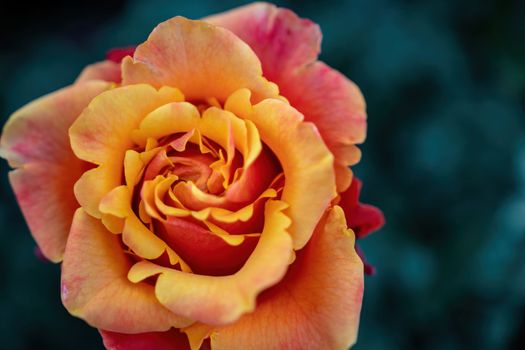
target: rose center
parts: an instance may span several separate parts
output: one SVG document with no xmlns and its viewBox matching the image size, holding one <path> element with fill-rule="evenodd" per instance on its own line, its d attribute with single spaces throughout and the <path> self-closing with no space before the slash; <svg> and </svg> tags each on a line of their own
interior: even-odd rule
<svg viewBox="0 0 525 350">
<path fill-rule="evenodd" d="M 131 139 L 135 146 L 127 151 L 124 158 L 124 182 L 120 194 L 131 193 L 131 207 L 123 226 L 123 240 L 137 255 L 168 267 L 178 266 L 182 271 L 210 275 L 229 275 L 241 268 L 257 244 L 264 227 L 265 208 L 268 200 L 276 200 L 280 198 L 283 187 L 282 167 L 273 152 L 263 144 L 257 128 L 249 119 L 243 119 L 231 112 L 211 103 L 207 106 L 181 101 L 166 104 L 147 114 L 131 133 Z M 134 243 L 139 242 L 148 242 L 147 250 L 134 250 L 142 247 Z M 118 213 L 119 208 L 105 208 L 107 213 Z M 115 220 L 114 231 L 119 230 Z"/>
</svg>

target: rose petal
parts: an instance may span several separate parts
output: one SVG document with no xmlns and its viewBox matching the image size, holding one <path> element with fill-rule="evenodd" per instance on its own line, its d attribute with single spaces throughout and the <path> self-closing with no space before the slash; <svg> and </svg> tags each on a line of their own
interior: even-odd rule
<svg viewBox="0 0 525 350">
<path fill-rule="evenodd" d="M 159 107 L 171 102 L 178 102 L 183 101 L 184 97 L 177 89 L 163 87 L 158 90 L 145 84 L 126 86 L 113 89 L 97 96 L 89 105 L 71 127 L 69 133 L 73 150 L 77 157 L 95 164 L 99 164 L 109 161 L 122 163 L 125 150 L 132 148 L 131 132 L 137 128 L 146 115 Z"/>
<path fill-rule="evenodd" d="M 354 177 L 351 186 L 344 192 L 340 194 L 341 199 L 339 204 L 343 209 L 349 226 L 355 233 L 357 238 L 360 239 L 365 237 L 369 234 L 381 228 L 385 222 L 384 216 L 380 209 L 372 205 L 364 204 L 359 201 L 359 198 L 362 186 L 362 182 L 356 177 Z"/>
<path fill-rule="evenodd" d="M 287 98 L 294 107 L 304 114 L 305 120 L 315 123 L 329 148 L 335 156 L 338 191 L 344 191 L 350 184 L 352 175 L 346 166 L 355 164 L 359 159 L 359 152 L 353 145 L 364 141 L 366 133 L 366 116 L 364 100 L 359 89 L 344 76 L 316 59 L 320 50 L 321 34 L 318 26 L 309 20 L 300 18 L 290 10 L 279 8 L 267 3 L 255 3 L 221 14 L 206 18 L 204 20 L 231 30 L 249 45 L 261 60 L 265 77 L 278 84 L 281 94 Z"/>
<path fill-rule="evenodd" d="M 211 349 L 211 345 L 209 337 L 211 332 L 213 329 L 211 326 L 200 323 L 197 322 L 190 326 L 181 330 L 187 335 L 189 342 L 191 350 L 206 350 Z"/>
<path fill-rule="evenodd" d="M 175 315 L 161 305 L 156 299 L 153 287 L 145 283 L 133 284 L 126 277 L 132 264 L 125 254 L 117 236 L 111 233 L 97 220 L 90 216 L 82 209 L 78 209 L 74 217 L 69 240 L 66 248 L 62 270 L 62 301 L 67 310 L 73 315 L 82 318 L 91 325 L 95 327 L 116 332 L 131 333 L 158 331 L 165 331 L 173 327 L 181 327 L 188 326 L 193 321 Z"/>
<path fill-rule="evenodd" d="M 217 220 L 212 217 L 208 219 L 208 223 L 211 223 L 217 226 L 221 229 L 226 231 L 231 235 L 242 235 L 248 233 L 258 232 L 262 232 L 264 225 L 264 207 L 266 202 L 268 198 L 262 196 L 252 204 L 248 207 L 252 213 L 250 218 L 245 221 L 238 220 L 234 222 L 230 223 L 225 222 Z M 267 192 L 267 194 L 273 194 L 268 192 Z"/>
<path fill-rule="evenodd" d="M 160 106 L 173 101 L 180 101 L 184 98 L 178 90 L 166 87 L 157 90 L 147 85 L 134 85 L 114 89 L 99 95 L 93 100 L 71 127 L 69 131 L 72 149 L 77 157 L 84 160 L 101 166 L 84 174 L 75 185 L 75 194 L 78 201 L 81 205 L 91 215 L 100 219 L 101 215 L 98 206 L 103 196 L 120 184 L 122 175 L 122 167 L 126 150 L 132 148 L 133 144 L 131 137 L 132 131 L 138 127 L 141 121 L 147 114 Z"/>
<path fill-rule="evenodd" d="M 132 134 L 133 141 L 139 145 L 144 146 L 149 138 L 159 139 L 161 137 L 177 133 L 184 133 L 197 128 L 200 118 L 200 114 L 195 106 L 187 102 L 173 102 L 159 107 L 144 117 L 139 126 Z"/>
<path fill-rule="evenodd" d="M 257 158 L 251 164 L 244 163 L 241 174 L 236 180 L 226 191 L 225 195 L 228 200 L 232 202 L 237 202 L 252 201 L 266 189 L 267 189 L 270 183 L 282 170 L 280 165 L 272 152 L 265 146 L 263 146 Z M 247 125 L 250 125 L 251 121 L 247 120 Z"/>
<path fill-rule="evenodd" d="M 177 329 L 172 329 L 166 332 L 154 332 L 134 334 L 126 334 L 118 333 L 102 330 L 99 331 L 103 339 L 103 343 L 106 349 L 111 350 L 190 350 L 190 346 L 186 335 Z"/>
<path fill-rule="evenodd" d="M 348 219 L 349 225 L 356 232 L 356 236 L 360 239 L 365 237 L 369 234 L 379 229 L 384 225 L 385 221 L 384 216 L 380 209 L 374 206 L 366 204 L 361 204 L 349 212 Z"/>
<path fill-rule="evenodd" d="M 162 221 L 166 217 L 172 216 L 177 217 L 186 217 L 191 216 L 201 221 L 209 219 L 217 222 L 228 223 L 234 223 L 239 221 L 246 222 L 252 219 L 256 205 L 261 201 L 267 198 L 273 198 L 277 197 L 277 190 L 270 188 L 261 193 L 259 197 L 245 206 L 236 206 L 233 210 L 217 207 L 205 207 L 199 210 L 193 210 L 189 209 L 170 191 L 173 184 L 178 178 L 171 174 L 167 176 L 157 175 L 153 180 L 148 180 L 143 183 L 140 196 L 144 203 L 144 207 L 148 215 Z M 166 198 L 168 198 L 168 202 L 164 203 Z"/>
<path fill-rule="evenodd" d="M 103 61 L 92 64 L 85 67 L 77 78 L 75 83 L 80 83 L 93 80 L 100 80 L 117 83 L 120 83 L 121 79 L 121 71 L 120 64 L 107 60 Z"/>
<path fill-rule="evenodd" d="M 119 48 L 114 48 L 110 50 L 106 53 L 106 59 L 113 62 L 120 64 L 124 57 L 129 56 L 133 56 L 134 53 L 136 48 L 135 46 L 131 46 L 127 47 Z"/>
<path fill-rule="evenodd" d="M 74 193 L 77 200 L 87 213 L 94 217 L 101 218 L 101 213 L 99 210 L 99 205 L 101 200 L 107 193 L 120 184 L 120 174 L 122 166 L 117 163 L 108 163 L 108 165 L 103 165 L 85 172 L 74 185 Z"/>
<path fill-rule="evenodd" d="M 363 264 L 354 249 L 354 234 L 346 228 L 344 214 L 340 207 L 334 207 L 320 223 L 314 235 L 306 247 L 297 253 L 297 258 L 288 271 L 285 279 L 273 288 L 261 294 L 255 312 L 245 315 L 234 324 L 216 329 L 211 338 L 212 349 L 216 350 L 241 348 L 257 350 L 302 349 L 346 349 L 356 341 L 363 290 Z"/>
<path fill-rule="evenodd" d="M 240 221 L 245 222 L 249 220 L 253 217 L 254 213 L 254 209 L 258 202 L 266 198 L 273 198 L 277 197 L 277 192 L 275 189 L 269 188 L 262 193 L 257 199 L 251 203 L 239 209 L 234 211 L 222 208 L 211 208 L 210 213 L 214 220 L 225 223 L 234 223 Z"/>
<path fill-rule="evenodd" d="M 93 97 L 108 89 L 110 84 L 98 81 L 74 85 L 38 99 L 15 112 L 5 125 L 0 143 L 0 155 L 8 160 L 9 164 L 17 169 L 10 174 L 11 183 L 19 204 L 33 236 L 47 258 L 58 263 L 62 258 L 73 214 L 78 205 L 72 191 L 73 185 L 78 178 L 86 169 L 86 164 L 75 157 L 70 147 L 67 130 Z"/>
<path fill-rule="evenodd" d="M 228 242 L 224 239 L 194 223 L 174 217 L 169 217 L 167 221 L 158 225 L 166 242 L 172 247 L 191 268 L 193 272 L 198 274 L 218 276 L 232 274 L 238 271 L 244 264 L 254 249 L 260 237 L 254 236 L 243 236 L 235 235 L 230 237 L 241 238 L 241 243 L 233 244 Z"/>
<path fill-rule="evenodd" d="M 253 91 L 255 100 L 278 95 L 277 87 L 263 78 L 260 62 L 249 46 L 230 32 L 201 21 L 194 21 L 181 17 L 175 17 L 158 25 L 151 34 L 146 42 L 138 46 L 133 57 L 125 57 L 122 63 L 123 84 L 148 83 L 156 87 L 165 86 L 171 86 L 179 88 L 189 100 L 202 99 L 213 97 L 223 101 L 235 90 L 245 87 Z"/>
<path fill-rule="evenodd" d="M 132 190 L 125 185 L 116 187 L 103 197 L 100 203 L 99 209 L 103 214 L 114 218 L 123 219 L 122 224 L 121 231 L 116 233 L 122 233 L 122 242 L 129 247 L 133 253 L 145 259 L 158 259 L 162 254 L 167 253 L 170 263 L 173 265 L 179 264 L 183 271 L 190 271 L 186 264 L 180 258 L 170 247 L 139 220 L 131 208 L 131 194 Z M 113 228 L 113 223 L 101 220 L 111 232 L 115 232 Z"/>
<path fill-rule="evenodd" d="M 249 45 L 255 52 L 261 61 L 265 76 L 272 80 L 288 70 L 295 70 L 307 64 L 316 60 L 320 50 L 321 38 L 321 33 L 318 25 L 307 19 L 302 19 L 290 10 L 278 7 L 269 3 L 258 2 L 237 8 L 227 12 L 204 18 L 203 20 L 225 28 L 233 32 Z"/>
<path fill-rule="evenodd" d="M 61 262 L 74 212 L 78 205 L 72 193 L 72 188 L 75 180 L 74 176 L 82 172 L 82 168 L 62 167 L 57 165 L 51 166 L 41 163 L 30 163 L 9 173 L 10 182 L 32 234 L 45 257 L 54 262 Z"/>
<path fill-rule="evenodd" d="M 330 202 L 336 195 L 335 189 L 333 165 L 333 157 L 322 140 L 315 126 L 310 123 L 303 122 L 303 116 L 291 106 L 277 99 L 267 99 L 254 106 L 253 111 L 249 118 L 257 127 L 263 141 L 273 152 L 279 160 L 284 171 L 285 184 L 282 196 L 282 200 L 291 205 L 286 212 L 292 221 L 289 231 L 294 241 L 294 249 L 301 249 L 308 241 L 316 225 Z"/>
<path fill-rule="evenodd" d="M 134 282 L 138 282 L 155 275 L 159 275 L 155 289 L 158 300 L 166 307 L 175 313 L 211 325 L 223 325 L 236 321 L 243 313 L 254 311 L 256 296 L 262 291 L 278 282 L 285 274 L 292 252 L 292 240 L 286 231 L 290 224 L 290 220 L 281 212 L 287 207 L 286 203 L 279 201 L 267 201 L 265 216 L 266 220 L 264 229 L 257 246 L 245 265 L 233 275 L 219 277 L 190 274 L 162 267 L 146 261 L 139 262 L 133 266 L 128 275 L 129 279 Z"/>
<path fill-rule="evenodd" d="M 315 62 L 296 74 L 287 76 L 280 82 L 283 95 L 289 100 L 291 104 L 305 115 L 305 120 L 315 123 L 327 145 L 334 155 L 337 180 L 338 192 L 344 191 L 351 184 L 352 174 L 347 166 L 356 164 L 360 158 L 360 150 L 354 145 L 364 141 L 366 134 L 366 120 L 365 103 L 360 91 L 357 86 L 340 73 L 334 70 L 322 62 Z"/>
</svg>

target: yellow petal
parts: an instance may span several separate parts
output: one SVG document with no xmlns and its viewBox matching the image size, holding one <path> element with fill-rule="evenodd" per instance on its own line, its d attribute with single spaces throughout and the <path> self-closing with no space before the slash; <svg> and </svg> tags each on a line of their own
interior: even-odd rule
<svg viewBox="0 0 525 350">
<path fill-rule="evenodd" d="M 195 106 L 187 102 L 174 102 L 162 106 L 148 114 L 141 122 L 139 128 L 133 131 L 133 138 L 134 142 L 141 146 L 145 145 L 147 139 L 150 138 L 158 139 L 162 137 L 176 133 L 189 131 L 195 129 L 200 118 L 199 112 Z"/>
<path fill-rule="evenodd" d="M 290 204 L 286 213 L 292 221 L 292 225 L 289 230 L 294 240 L 294 250 L 301 249 L 308 241 L 311 236 L 316 225 L 331 201 L 336 195 L 335 177 L 333 165 L 333 156 L 324 143 L 315 126 L 310 123 L 303 122 L 303 116 L 291 106 L 277 99 L 267 99 L 254 106 L 253 111 L 249 118 L 257 127 L 264 143 L 269 146 L 280 162 L 286 179 L 282 196 L 282 200 Z"/>
<path fill-rule="evenodd" d="M 151 231 L 133 214 L 126 218 L 122 234 L 122 240 L 133 252 L 142 258 L 153 260 L 159 258 L 165 251 L 167 254 L 171 265 L 180 264 L 182 271 L 191 272 L 191 270 L 187 264 L 161 239 Z"/>
<path fill-rule="evenodd" d="M 125 152 L 124 164 L 124 168 L 125 180 L 127 185 L 132 187 L 139 183 L 142 172 L 144 168 L 144 163 L 141 158 L 141 154 L 133 150 L 129 150 Z"/>
<path fill-rule="evenodd" d="M 229 111 L 242 118 L 247 118 L 252 113 L 251 94 L 250 90 L 246 88 L 241 88 L 232 93 L 228 98 L 225 103 L 224 109 Z"/>
<path fill-rule="evenodd" d="M 159 274 L 156 284 L 156 296 L 162 304 L 173 312 L 210 325 L 221 325 L 231 323 L 238 319 L 241 315 L 254 310 L 257 295 L 265 289 L 278 282 L 285 274 L 292 251 L 292 240 L 286 231 L 291 221 L 282 212 L 288 205 L 281 201 L 268 201 L 265 210 L 265 216 L 266 220 L 263 232 L 256 248 L 244 266 L 235 275 L 216 277 L 210 276 L 189 274 L 159 266 L 147 261 L 136 263 L 129 272 L 128 277 L 132 282 L 138 282 L 150 276 Z"/>
<path fill-rule="evenodd" d="M 78 202 L 86 211 L 90 215 L 97 218 L 101 218 L 101 213 L 99 210 L 99 206 L 101 201 L 111 190 L 120 185 L 121 181 L 121 171 L 122 165 L 118 163 L 108 163 L 107 165 L 103 165 L 85 172 L 75 184 L 74 187 L 74 193 Z"/>
<path fill-rule="evenodd" d="M 237 246 L 243 243 L 246 236 L 242 235 L 231 235 L 227 232 L 216 225 L 208 221 L 204 221 L 205 224 L 211 232 L 222 239 L 227 243 L 232 246 Z"/>
<path fill-rule="evenodd" d="M 115 234 L 119 234 L 122 233 L 124 227 L 125 221 L 124 219 L 108 214 L 102 214 L 101 219 L 101 221 L 106 228 L 111 232 Z"/>
<path fill-rule="evenodd" d="M 133 144 L 130 135 L 132 131 L 137 128 L 142 120 L 147 114 L 161 106 L 174 101 L 180 101 L 182 97 L 181 93 L 176 89 L 164 87 L 157 91 L 151 86 L 143 84 L 116 88 L 101 94 L 95 97 L 70 128 L 69 133 L 73 150 L 77 157 L 95 164 L 100 164 L 106 162 L 116 162 L 122 164 L 125 151 L 132 148 Z"/>
<path fill-rule="evenodd" d="M 131 214 L 131 200 L 132 194 L 128 186 L 123 185 L 117 187 L 112 190 L 104 197 L 100 203 L 99 208 L 100 212 L 105 214 L 109 214 L 119 218 L 125 218 Z"/>
<path fill-rule="evenodd" d="M 190 326 L 181 330 L 187 335 L 189 342 L 191 350 L 199 350 L 201 347 L 205 338 L 207 338 L 211 333 L 214 327 L 197 322 Z"/>
</svg>

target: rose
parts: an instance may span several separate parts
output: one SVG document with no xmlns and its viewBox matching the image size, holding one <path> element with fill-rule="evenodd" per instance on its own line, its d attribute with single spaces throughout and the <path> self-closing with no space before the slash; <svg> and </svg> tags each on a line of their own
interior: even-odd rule
<svg viewBox="0 0 525 350">
<path fill-rule="evenodd" d="M 100 330 L 107 348 L 199 348 L 202 344 L 217 348 L 345 348 L 355 341 L 362 294 L 362 265 L 354 250 L 354 235 L 346 226 L 344 213 L 361 234 L 382 224 L 378 210 L 358 204 L 358 183 L 354 181 L 348 168 L 360 158 L 355 144 L 365 140 L 364 102 L 358 89 L 340 74 L 316 60 L 320 41 L 318 26 L 287 11 L 264 4 L 256 4 L 208 19 L 209 24 L 176 18 L 161 24 L 131 57 L 124 57 L 122 64 L 108 60 L 86 68 L 74 85 L 42 98 L 16 112 L 5 127 L 1 142 L 3 155 L 15 169 L 9 177 L 30 228 L 44 255 L 54 262 L 63 261 L 62 296 L 66 309 Z M 117 62 L 126 52 L 116 52 L 110 57 Z M 344 210 L 336 206 L 339 196 Z"/>
<path fill-rule="evenodd" d="M 107 348 L 199 348 L 203 343 L 214 348 L 345 348 L 355 341 L 362 294 L 362 265 L 353 248 L 354 236 L 346 226 L 344 212 L 358 227 L 375 228 L 383 221 L 377 210 L 357 204 L 356 180 L 346 193 L 352 177 L 347 166 L 357 162 L 360 153 L 354 145 L 365 140 L 365 106 L 358 89 L 351 82 L 316 59 L 321 36 L 316 25 L 289 12 L 266 4 L 258 4 L 206 19 L 214 25 L 177 18 L 162 23 L 131 57 L 125 57 L 121 65 L 108 60 L 86 68 L 74 85 L 40 99 L 14 113 L 2 135 L 2 154 L 15 169 L 9 177 L 32 233 L 45 256 L 56 262 L 63 260 L 62 299 L 68 311 L 100 329 Z M 339 192 L 344 210 L 336 206 Z"/>
<path fill-rule="evenodd" d="M 161 349 L 210 347 L 214 349 L 343 349 L 355 343 L 363 289 L 363 265 L 354 248 L 354 232 L 347 227 L 345 214 L 359 236 L 382 225 L 382 217 L 378 209 L 358 203 L 359 186 L 348 167 L 358 161 L 361 155 L 355 144 L 364 141 L 366 124 L 365 104 L 357 86 L 317 59 L 321 40 L 318 26 L 288 11 L 260 2 L 197 22 L 177 17 L 160 24 L 137 50 L 112 51 L 110 59 L 87 67 L 73 85 L 32 102 L 15 113 L 6 124 L 1 141 L 1 154 L 16 169 L 10 173 L 11 184 L 33 235 L 45 257 L 62 265 L 62 301 L 70 313 L 99 328 L 107 349 Z"/>
</svg>

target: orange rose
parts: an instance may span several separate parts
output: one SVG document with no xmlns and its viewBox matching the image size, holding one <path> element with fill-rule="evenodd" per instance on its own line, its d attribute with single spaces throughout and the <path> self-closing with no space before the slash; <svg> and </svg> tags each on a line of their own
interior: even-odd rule
<svg viewBox="0 0 525 350">
<path fill-rule="evenodd" d="M 363 264 L 356 253 L 354 232 L 347 227 L 345 214 L 367 232 L 380 226 L 383 218 L 378 210 L 358 203 L 349 167 L 357 162 L 361 156 L 356 144 L 364 141 L 366 125 L 365 103 L 357 87 L 342 75 L 317 60 L 321 37 L 318 26 L 287 11 L 260 2 L 197 22 L 177 16 L 159 25 L 143 43 L 119 62 L 121 52 L 114 52 L 109 60 L 87 67 L 73 85 L 41 98 L 18 110 L 6 124 L 1 141 L 2 154 L 14 168 L 9 178 L 32 233 L 46 258 L 62 263 L 62 301 L 68 311 L 101 331 L 107 349 L 344 349 L 355 342 L 363 290 Z"/>
</svg>

